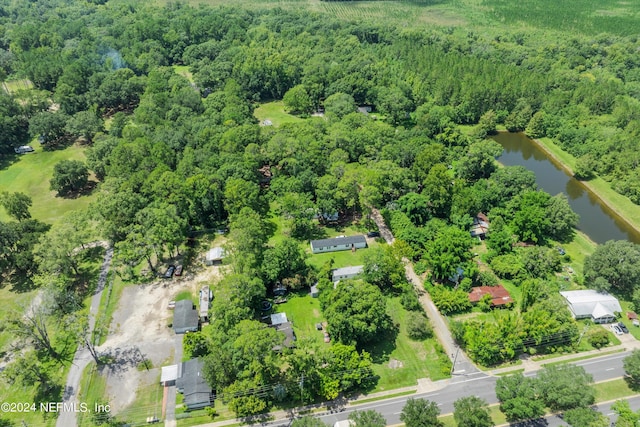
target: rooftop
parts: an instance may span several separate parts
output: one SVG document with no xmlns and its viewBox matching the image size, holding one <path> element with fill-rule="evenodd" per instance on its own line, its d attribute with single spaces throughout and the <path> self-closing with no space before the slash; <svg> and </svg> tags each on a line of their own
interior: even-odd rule
<svg viewBox="0 0 640 427">
<path fill-rule="evenodd" d="M 350 266 L 334 269 L 331 274 L 335 277 L 335 276 L 350 275 L 361 274 L 364 268 L 363 264 L 358 266 Z"/>
<path fill-rule="evenodd" d="M 497 286 L 487 286 L 473 287 L 469 295 L 469 300 L 473 303 L 479 302 L 484 295 L 490 295 L 492 299 L 491 302 L 492 306 L 499 306 L 514 302 L 508 291 L 501 285 Z"/>
<path fill-rule="evenodd" d="M 198 314 L 191 300 L 181 300 L 176 302 L 174 310 L 174 317 L 173 326 L 174 330 L 178 331 L 186 329 L 197 329 L 199 322 Z"/>
<path fill-rule="evenodd" d="M 366 243 L 366 239 L 364 235 L 356 235 L 354 236 L 349 236 L 326 239 L 312 240 L 311 243 L 312 247 L 324 247 L 342 245 L 349 245 L 359 243 Z"/>
</svg>

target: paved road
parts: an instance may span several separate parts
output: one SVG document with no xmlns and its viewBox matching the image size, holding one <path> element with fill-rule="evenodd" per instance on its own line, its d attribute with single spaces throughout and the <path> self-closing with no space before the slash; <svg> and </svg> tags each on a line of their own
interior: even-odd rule
<svg viewBox="0 0 640 427">
<path fill-rule="evenodd" d="M 78 403 L 77 395 L 82 374 L 87 365 L 91 362 L 92 357 L 89 351 L 85 346 L 81 344 L 76 351 L 73 361 L 68 374 L 63 395 L 63 403 Z M 88 319 L 89 331 L 90 336 L 96 323 L 95 317 L 97 313 L 113 255 L 113 247 L 107 247 L 101 268 L 95 292 L 92 297 Z M 56 427 L 69 427 L 77 425 L 77 414 L 73 411 L 64 411 L 60 412 L 56 423 Z M 100 242 L 100 246 L 104 246 L 103 242 Z"/>
<path fill-rule="evenodd" d="M 380 412 L 387 421 L 387 426 L 401 423 L 400 414 L 408 398 L 423 398 L 437 402 L 442 414 L 453 413 L 453 402 L 461 397 L 474 395 L 482 398 L 490 404 L 499 403 L 495 394 L 495 384 L 498 378 L 484 373 L 477 373 L 461 377 L 457 377 L 435 383 L 440 389 L 428 392 L 393 398 L 357 405 L 336 405 L 333 412 L 329 411 L 315 415 L 328 425 L 332 425 L 337 421 L 346 420 L 351 412 L 371 409 Z M 573 363 L 582 367 L 593 376 L 595 381 L 609 380 L 621 377 L 624 373 L 622 365 L 622 359 L 631 353 L 629 351 Z M 559 417 L 554 415 L 534 422 L 514 424 L 512 425 L 520 427 L 557 426 L 565 425 Z M 290 424 L 290 419 L 281 419 L 274 421 L 255 425 L 274 427 L 284 427 Z M 611 415 L 610 403 L 600 405 L 602 412 L 607 416 Z M 215 427 L 223 426 L 225 422 L 205 424 L 206 426 Z M 640 397 L 634 398 L 632 405 L 636 405 L 640 410 Z M 531 372 L 524 375 L 535 376 L 536 372 Z"/>
</svg>

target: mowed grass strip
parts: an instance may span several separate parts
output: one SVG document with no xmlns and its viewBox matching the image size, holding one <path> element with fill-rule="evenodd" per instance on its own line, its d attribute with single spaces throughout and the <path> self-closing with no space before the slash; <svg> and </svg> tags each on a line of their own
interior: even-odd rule
<svg viewBox="0 0 640 427">
<path fill-rule="evenodd" d="M 86 209 L 89 204 L 95 197 L 95 191 L 93 194 L 76 198 L 69 198 L 57 197 L 55 191 L 50 191 L 50 180 L 53 175 L 54 165 L 63 160 L 74 160 L 87 161 L 84 153 L 85 147 L 74 145 L 62 150 L 44 151 L 38 143 L 31 143 L 36 152 L 20 155 L 14 159 L 17 160 L 0 171 L 0 191 L 17 192 L 25 193 L 32 198 L 33 204 L 30 210 L 32 217 L 50 224 L 54 224 L 58 222 L 70 211 Z M 6 221 L 10 220 L 4 209 L 0 209 L 0 221 Z"/>
</svg>

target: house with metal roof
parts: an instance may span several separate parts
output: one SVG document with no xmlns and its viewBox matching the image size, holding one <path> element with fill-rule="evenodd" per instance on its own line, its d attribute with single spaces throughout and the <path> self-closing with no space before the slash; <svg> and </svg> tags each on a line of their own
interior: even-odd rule
<svg viewBox="0 0 640 427">
<path fill-rule="evenodd" d="M 619 302 L 614 296 L 607 293 L 594 290 L 577 290 L 573 291 L 561 291 L 560 294 L 564 297 L 573 316 L 576 319 L 590 318 L 595 323 L 610 323 L 616 320 L 615 312 L 623 312 Z"/>
<path fill-rule="evenodd" d="M 175 303 L 174 313 L 173 328 L 176 334 L 182 334 L 188 332 L 194 332 L 199 330 L 199 319 L 198 312 L 191 300 L 180 300 Z"/>
<path fill-rule="evenodd" d="M 471 303 L 477 303 L 486 295 L 490 295 L 491 299 L 491 307 L 503 307 L 514 302 L 508 291 L 501 285 L 496 286 L 485 286 L 473 287 L 468 296 Z"/>
<path fill-rule="evenodd" d="M 314 254 L 319 253 L 358 249 L 367 247 L 366 239 L 364 235 L 357 235 L 353 236 L 340 236 L 335 238 L 315 240 L 310 241 L 311 249 Z"/>
<path fill-rule="evenodd" d="M 364 268 L 363 264 L 358 266 L 350 266 L 336 269 L 332 270 L 332 281 L 334 282 L 353 278 L 357 277 L 362 274 Z"/>
<path fill-rule="evenodd" d="M 213 264 L 219 263 L 224 259 L 225 255 L 225 253 L 224 248 L 220 247 L 215 247 L 207 251 L 205 258 L 205 264 L 208 266 L 215 265 Z"/>
</svg>

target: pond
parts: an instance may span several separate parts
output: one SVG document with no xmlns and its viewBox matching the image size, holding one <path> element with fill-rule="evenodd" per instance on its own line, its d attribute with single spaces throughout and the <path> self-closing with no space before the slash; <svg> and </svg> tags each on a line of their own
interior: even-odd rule
<svg viewBox="0 0 640 427">
<path fill-rule="evenodd" d="M 610 240 L 627 240 L 640 244 L 640 233 L 630 226 L 580 182 L 571 176 L 558 165 L 548 158 L 545 152 L 537 146 L 535 142 L 522 133 L 514 133 L 502 132 L 492 138 L 505 148 L 498 160 L 505 166 L 521 165 L 535 173 L 538 187 L 552 195 L 560 193 L 565 193 L 573 210 L 580 215 L 578 229 L 587 235 L 593 241 L 600 244 Z"/>
</svg>

